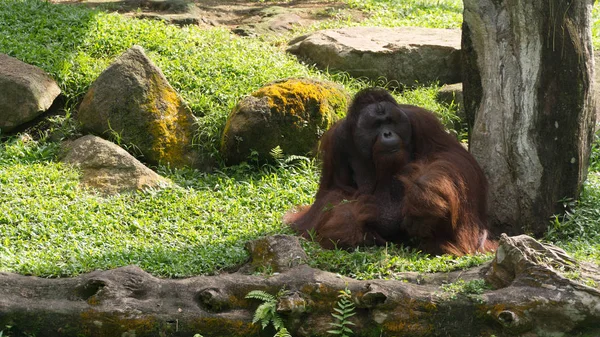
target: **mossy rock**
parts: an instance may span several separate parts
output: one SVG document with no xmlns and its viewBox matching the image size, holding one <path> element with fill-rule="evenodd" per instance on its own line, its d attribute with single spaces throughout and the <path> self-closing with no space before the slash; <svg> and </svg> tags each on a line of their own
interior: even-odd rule
<svg viewBox="0 0 600 337">
<path fill-rule="evenodd" d="M 196 125 L 196 120 L 188 106 L 171 86 L 161 71 L 145 54 L 141 47 L 135 46 L 128 50 L 110 65 L 92 85 L 80 105 L 78 117 L 84 130 L 135 150 L 137 156 L 141 153 L 143 161 L 152 165 L 167 164 L 173 167 L 195 167 L 202 168 L 207 165 L 196 150 L 191 147 Z"/>
<path fill-rule="evenodd" d="M 349 96 L 344 89 L 335 83 L 308 79 L 286 79 L 266 85 L 250 95 L 242 99 L 229 116 L 222 138 L 221 147 L 222 154 L 226 162 L 231 165 L 240 163 L 247 160 L 251 155 L 257 155 L 260 161 L 268 161 L 272 159 L 271 150 L 279 146 L 285 155 L 311 155 L 314 151 L 322 134 L 344 115 L 349 101 Z"/>
</svg>

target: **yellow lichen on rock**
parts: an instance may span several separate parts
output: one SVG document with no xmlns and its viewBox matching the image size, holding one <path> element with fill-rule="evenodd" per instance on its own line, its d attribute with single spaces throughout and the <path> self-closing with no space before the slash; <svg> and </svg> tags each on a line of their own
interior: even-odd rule
<svg viewBox="0 0 600 337">
<path fill-rule="evenodd" d="M 307 155 L 314 151 L 320 136 L 345 114 L 348 97 L 343 88 L 336 84 L 330 82 L 306 79 L 286 79 L 266 85 L 240 101 L 229 116 L 222 138 L 221 149 L 225 160 L 232 165 L 244 161 L 253 153 L 258 153 L 259 159 L 269 160 L 271 150 L 278 146 L 285 155 Z"/>
<path fill-rule="evenodd" d="M 263 97 L 267 97 L 270 107 L 284 115 L 298 116 L 298 120 L 311 120 L 317 118 L 324 118 L 327 127 L 330 127 L 335 120 L 328 115 L 332 112 L 332 105 L 336 106 L 340 104 L 339 99 L 339 89 L 324 83 L 315 86 L 315 82 L 301 79 L 289 79 L 261 88 L 251 95 L 258 98 Z"/>
<path fill-rule="evenodd" d="M 191 142 L 192 136 L 190 132 L 192 126 L 190 122 L 191 111 L 185 111 L 187 108 L 172 88 L 161 81 L 154 75 L 148 91 L 148 101 L 144 106 L 148 114 L 153 115 L 148 124 L 148 130 L 151 136 L 151 149 L 156 155 L 156 161 L 181 166 L 185 157 L 185 153 Z"/>
<path fill-rule="evenodd" d="M 110 67 L 106 69 L 92 85 L 79 108 L 79 118 L 84 129 L 117 142 L 143 155 L 143 160 L 153 165 L 164 164 L 176 167 L 190 166 L 195 167 L 204 166 L 199 153 L 192 146 L 195 119 L 190 109 L 168 82 L 162 73 L 144 53 L 142 47 L 134 46 L 118 58 Z"/>
</svg>

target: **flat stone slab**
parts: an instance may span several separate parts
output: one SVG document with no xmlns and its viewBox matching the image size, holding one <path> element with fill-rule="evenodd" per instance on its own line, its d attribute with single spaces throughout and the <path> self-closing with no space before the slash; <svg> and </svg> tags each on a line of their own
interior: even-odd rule
<svg viewBox="0 0 600 337">
<path fill-rule="evenodd" d="M 81 184 L 93 188 L 105 194 L 115 194 L 123 192 L 142 190 L 148 188 L 159 188 L 171 185 L 170 181 L 162 177 L 144 165 L 123 149 L 115 144 L 96 136 L 86 135 L 68 144 L 62 161 L 78 167 L 82 171 Z"/>
<path fill-rule="evenodd" d="M 437 81 L 441 84 L 461 82 L 460 62 L 461 34 L 460 29 L 438 29 L 411 27 L 392 28 L 372 27 L 352 27 L 341 29 L 323 30 L 294 39 L 289 44 L 288 52 L 292 53 L 307 59 L 321 68 L 345 71 L 356 77 L 365 77 L 376 80 L 384 77 L 389 81 L 397 82 L 398 86 L 413 86 L 419 84 L 428 84 Z"/>
</svg>

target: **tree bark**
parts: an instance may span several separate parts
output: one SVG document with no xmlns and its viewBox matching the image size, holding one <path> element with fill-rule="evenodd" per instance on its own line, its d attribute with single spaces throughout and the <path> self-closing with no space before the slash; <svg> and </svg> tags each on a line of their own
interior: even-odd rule
<svg viewBox="0 0 600 337">
<path fill-rule="evenodd" d="M 490 184 L 489 206 L 491 226 L 498 232 L 513 234 L 528 232 L 540 235 L 545 232 L 551 216 L 564 211 L 561 200 L 577 198 L 586 177 L 595 120 L 594 105 L 592 93 L 593 67 L 591 36 L 591 11 L 594 0 L 549 0 L 545 1 L 493 0 L 464 0 L 463 44 L 465 77 L 464 82 L 465 107 L 472 130 L 470 137 L 470 149 L 485 171 Z"/>
<path fill-rule="evenodd" d="M 346 288 L 351 290 L 357 313 L 352 317 L 354 336 L 378 337 L 385 336 L 503 337 L 528 336 L 595 336 L 600 334 L 600 271 L 596 266 L 578 263 L 558 248 L 542 244 L 527 236 L 512 237 L 502 236 L 496 258 L 492 263 L 469 270 L 435 274 L 404 273 L 397 275 L 405 280 L 380 280 L 358 281 L 308 267 L 290 237 L 272 237 L 248 246 L 253 260 L 247 267 L 282 271 L 271 275 L 250 275 L 239 273 L 195 277 L 177 280 L 156 278 L 133 266 L 94 272 L 73 278 L 49 279 L 5 273 L 0 273 L 0 331 L 4 330 L 3 336 L 138 336 L 192 336 L 197 333 L 205 337 L 273 336 L 274 331 L 263 331 L 252 323 L 253 314 L 260 302 L 244 298 L 252 290 L 261 290 L 274 295 L 284 288 L 289 292 L 278 299 L 277 311 L 294 337 L 327 336 L 339 291 Z M 483 278 L 496 290 L 481 287 Z M 474 284 L 479 284 L 479 288 L 469 290 Z M 453 282 L 458 288 L 448 287 Z"/>
</svg>

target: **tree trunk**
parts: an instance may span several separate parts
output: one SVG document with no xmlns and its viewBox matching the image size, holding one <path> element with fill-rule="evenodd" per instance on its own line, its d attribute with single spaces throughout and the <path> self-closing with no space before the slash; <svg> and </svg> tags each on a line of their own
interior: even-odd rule
<svg viewBox="0 0 600 337">
<path fill-rule="evenodd" d="M 512 234 L 530 232 L 539 235 L 544 233 L 552 215 L 563 212 L 561 200 L 577 198 L 586 177 L 595 119 L 592 91 L 593 75 L 593 63 L 591 37 L 591 11 L 594 0 L 558 0 L 530 1 L 508 0 L 465 0 L 463 32 L 465 109 L 471 126 L 470 149 L 485 171 L 490 185 L 489 206 L 490 222 L 495 231 Z"/>
<path fill-rule="evenodd" d="M 284 288 L 288 292 L 277 300 L 277 312 L 293 337 L 330 336 L 333 310 L 340 290 L 350 289 L 356 308 L 352 317 L 354 336 L 376 337 L 387 336 L 501 337 L 574 336 L 598 336 L 600 332 L 600 270 L 595 266 L 578 263 L 556 247 L 544 245 L 527 236 L 512 237 L 502 236 L 494 262 L 470 270 L 433 274 L 401 273 L 396 276 L 403 280 L 354 280 L 308 267 L 296 238 L 277 236 L 260 240 L 250 245 L 252 260 L 243 270 L 250 271 L 254 269 L 280 271 L 271 275 L 249 275 L 241 272 L 176 280 L 156 278 L 133 266 L 94 272 L 73 278 L 49 279 L 5 273 L 0 273 L 0 329 L 4 336 L 85 336 L 89 337 L 124 336 L 180 336 L 229 337 L 274 336 L 274 331 L 261 331 L 259 325 L 252 325 L 252 317 L 260 301 L 244 298 L 252 290 L 260 290 L 274 295 Z"/>
</svg>

